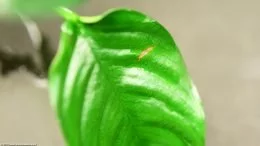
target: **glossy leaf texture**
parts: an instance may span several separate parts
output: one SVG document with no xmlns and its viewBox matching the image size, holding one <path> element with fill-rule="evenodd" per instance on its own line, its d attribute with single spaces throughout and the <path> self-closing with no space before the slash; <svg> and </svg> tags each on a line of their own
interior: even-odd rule
<svg viewBox="0 0 260 146">
<path fill-rule="evenodd" d="M 200 99 L 194 86 L 189 76 L 181 54 L 173 39 L 164 27 L 154 20 L 137 11 L 124 9 L 112 10 L 100 16 L 90 17 L 81 17 L 71 13 L 63 13 L 66 20 L 62 27 L 62 31 L 59 49 L 54 61 L 51 66 L 49 74 L 49 84 L 51 95 L 51 102 L 57 114 L 66 141 L 69 146 L 204 146 L 205 127 L 204 114 Z"/>
</svg>

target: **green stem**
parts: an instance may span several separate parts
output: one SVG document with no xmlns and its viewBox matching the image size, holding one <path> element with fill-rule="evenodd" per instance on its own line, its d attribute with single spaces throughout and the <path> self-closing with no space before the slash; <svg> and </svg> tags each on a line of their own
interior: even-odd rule
<svg viewBox="0 0 260 146">
<path fill-rule="evenodd" d="M 69 9 L 64 7 L 58 7 L 56 10 L 58 14 L 66 20 L 74 22 L 76 22 L 80 20 L 80 17 L 75 13 Z"/>
<path fill-rule="evenodd" d="M 56 9 L 57 13 L 66 20 L 68 21 L 75 22 L 79 22 L 79 21 L 81 22 L 90 24 L 91 23 L 95 23 L 102 19 L 103 17 L 102 15 L 94 16 L 88 16 L 80 17 L 80 16 L 69 9 L 64 7 L 60 7 Z"/>
</svg>

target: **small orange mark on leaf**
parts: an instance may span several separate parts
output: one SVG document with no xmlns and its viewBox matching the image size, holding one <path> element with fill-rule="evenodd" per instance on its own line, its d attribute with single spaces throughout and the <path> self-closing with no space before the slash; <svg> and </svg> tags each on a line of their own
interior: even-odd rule
<svg viewBox="0 0 260 146">
<path fill-rule="evenodd" d="M 138 61 L 139 61 L 145 56 L 152 51 L 154 47 L 150 47 L 146 49 L 141 52 L 138 57 Z"/>
</svg>

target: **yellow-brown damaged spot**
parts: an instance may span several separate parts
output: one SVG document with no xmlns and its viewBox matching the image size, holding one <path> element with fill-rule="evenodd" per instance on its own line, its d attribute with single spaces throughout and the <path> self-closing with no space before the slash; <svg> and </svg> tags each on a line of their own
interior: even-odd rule
<svg viewBox="0 0 260 146">
<path fill-rule="evenodd" d="M 147 48 L 140 53 L 138 57 L 138 61 L 139 61 L 145 56 L 149 53 L 155 48 L 153 47 L 149 47 Z"/>
</svg>

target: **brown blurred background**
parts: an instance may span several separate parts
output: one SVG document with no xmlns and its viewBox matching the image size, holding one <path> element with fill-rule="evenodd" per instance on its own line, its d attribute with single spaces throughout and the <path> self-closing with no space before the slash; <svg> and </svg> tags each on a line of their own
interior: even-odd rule
<svg viewBox="0 0 260 146">
<path fill-rule="evenodd" d="M 90 0 L 87 4 L 80 7 L 77 11 L 83 15 L 96 15 L 101 13 L 110 8 L 119 7 L 127 7 L 139 10 L 151 16 L 159 21 L 170 31 L 180 48 L 193 79 L 197 86 L 204 104 L 207 120 L 207 146 L 260 146 L 260 30 L 260 1 L 256 0 L 197 0 L 195 1 L 187 0 Z M 39 86 L 40 83 L 31 75 L 22 69 L 6 77 L 0 77 L 0 143 L 24 143 L 37 144 L 40 146 L 60 146 L 64 145 L 59 129 L 48 101 L 48 93 L 46 88 Z M 26 32 L 21 24 L 11 23 L 0 21 L 0 45 L 9 45 L 15 48 L 22 53 L 29 51 L 32 47 L 28 39 Z M 56 48 L 58 41 L 60 20 L 54 18 L 50 19 L 38 20 L 41 28 L 51 39 L 52 46 Z"/>
</svg>

